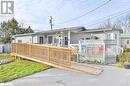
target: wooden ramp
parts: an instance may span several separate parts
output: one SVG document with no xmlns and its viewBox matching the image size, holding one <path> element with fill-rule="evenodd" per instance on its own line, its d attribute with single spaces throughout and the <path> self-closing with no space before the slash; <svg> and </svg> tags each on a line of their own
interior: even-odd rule
<svg viewBox="0 0 130 86">
<path fill-rule="evenodd" d="M 91 74 L 96 75 L 97 75 L 101 74 L 103 70 L 102 69 L 102 68 L 97 67 L 90 65 L 82 63 L 83 64 L 79 63 L 76 63 L 72 64 L 72 69 L 73 67 L 76 71 L 77 70 Z"/>
<path fill-rule="evenodd" d="M 71 59 L 73 55 L 72 55 L 73 53 L 71 48 L 66 48 L 56 47 L 44 45 L 30 44 L 19 44 L 15 43 L 13 44 L 12 45 L 12 51 L 11 55 L 21 57 L 25 59 L 27 59 L 35 61 L 42 63 L 47 64 L 51 66 L 52 66 L 63 69 L 73 71 L 78 71 L 87 73 L 95 75 L 99 75 L 103 71 L 102 69 L 91 65 L 85 64 L 74 62 L 70 61 L 73 59 Z"/>
</svg>

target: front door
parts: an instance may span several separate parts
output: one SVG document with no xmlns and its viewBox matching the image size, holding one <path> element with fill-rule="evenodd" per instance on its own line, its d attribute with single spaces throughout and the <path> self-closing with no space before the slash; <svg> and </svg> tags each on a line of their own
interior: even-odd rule
<svg viewBox="0 0 130 86">
<path fill-rule="evenodd" d="M 43 44 L 44 43 L 44 39 L 41 35 L 41 37 L 39 37 L 39 44 Z"/>
</svg>

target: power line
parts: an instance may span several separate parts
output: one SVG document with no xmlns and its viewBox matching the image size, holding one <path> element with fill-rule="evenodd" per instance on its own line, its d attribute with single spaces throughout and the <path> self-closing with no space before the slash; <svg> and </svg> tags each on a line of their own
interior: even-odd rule
<svg viewBox="0 0 130 86">
<path fill-rule="evenodd" d="M 115 18 L 120 16 L 130 11 L 130 8 L 127 9 L 116 13 L 115 13 L 105 17 L 104 17 L 100 19 L 99 20 L 100 20 L 102 21 L 88 25 L 89 26 L 91 26 L 96 25 L 105 21 L 109 19 Z M 114 16 L 113 17 L 114 14 L 119 14 Z M 101 19 L 105 19 L 104 20 L 102 20 Z M 106 19 L 103 18 L 107 18 L 107 19 Z M 110 17 L 108 18 L 106 17 Z M 111 16 L 112 16 L 112 17 L 111 18 Z"/>
<path fill-rule="evenodd" d="M 94 11 L 95 11 L 100 8 L 104 6 L 110 2 L 111 0 L 108 1 L 99 6 L 88 12 L 84 13 L 84 14 L 79 16 L 66 21 L 62 23 L 61 24 L 70 22 L 81 18 L 82 17 L 83 17 L 93 12 Z"/>
<path fill-rule="evenodd" d="M 54 12 L 56 13 L 53 14 L 55 14 L 65 7 L 66 4 L 67 6 L 68 2 L 72 2 L 74 1 L 72 0 L 61 0 L 59 4 L 58 2 L 59 6 L 57 5 L 54 7 L 52 8 L 59 10 Z M 65 3 L 63 2 L 66 1 Z M 72 3 L 70 3 L 70 4 L 71 4 Z"/>
<path fill-rule="evenodd" d="M 55 5 L 57 6 L 53 8 L 58 10 L 59 11 L 58 12 L 65 7 L 67 6 L 65 5 L 71 5 L 75 3 L 78 1 L 73 0 L 62 0 L 59 4 L 59 6 Z M 86 2 L 90 0 L 86 0 L 82 1 L 82 2 Z M 77 2 L 81 2 L 81 1 L 82 0 L 77 0 L 79 1 Z M 55 15 L 57 12 L 57 11 L 55 11 Z M 65 3 L 63 2 L 66 1 Z"/>
</svg>

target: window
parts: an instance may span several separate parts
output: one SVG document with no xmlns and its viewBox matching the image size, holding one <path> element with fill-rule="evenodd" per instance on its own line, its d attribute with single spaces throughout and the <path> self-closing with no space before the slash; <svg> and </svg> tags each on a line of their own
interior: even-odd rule
<svg viewBox="0 0 130 86">
<path fill-rule="evenodd" d="M 56 38 L 54 38 L 54 43 L 58 43 L 58 39 Z"/>
<path fill-rule="evenodd" d="M 85 40 L 90 40 L 90 38 L 88 37 L 86 37 Z"/>
<path fill-rule="evenodd" d="M 65 37 L 65 45 L 68 45 L 68 37 Z"/>
<path fill-rule="evenodd" d="M 115 34 L 115 39 L 117 39 L 117 34 Z"/>
<path fill-rule="evenodd" d="M 18 40 L 18 43 L 22 43 L 22 40 Z"/>
<path fill-rule="evenodd" d="M 129 44 L 129 40 L 127 40 L 127 44 Z"/>
<path fill-rule="evenodd" d="M 107 35 L 107 39 L 111 39 L 111 34 L 109 32 Z"/>
<path fill-rule="evenodd" d="M 43 44 L 43 37 L 39 37 L 39 43 L 42 44 Z"/>
<path fill-rule="evenodd" d="M 48 36 L 48 42 L 50 45 L 53 41 L 53 37 L 52 36 Z"/>
</svg>

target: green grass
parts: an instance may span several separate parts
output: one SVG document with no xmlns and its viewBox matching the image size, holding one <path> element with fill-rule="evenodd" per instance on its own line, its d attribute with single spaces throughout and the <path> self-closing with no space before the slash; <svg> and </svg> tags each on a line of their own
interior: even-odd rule
<svg viewBox="0 0 130 86">
<path fill-rule="evenodd" d="M 121 63 L 116 63 L 118 64 L 114 64 L 113 66 L 121 68 L 123 67 L 123 64 Z"/>
<path fill-rule="evenodd" d="M 5 60 L 6 59 L 10 60 L 14 60 L 14 58 L 8 55 L 4 56 L 0 56 L 0 60 Z"/>
<path fill-rule="evenodd" d="M 14 61 L 14 62 L 8 64 L 0 65 L 0 82 L 5 82 L 15 79 L 29 75 L 33 74 L 34 73 L 39 72 L 43 70 L 47 69 L 50 67 L 48 65 L 35 62 L 26 60 L 21 60 L 17 59 L 15 60 Z M 14 59 L 10 56 L 0 56 L 0 59 Z"/>
</svg>

